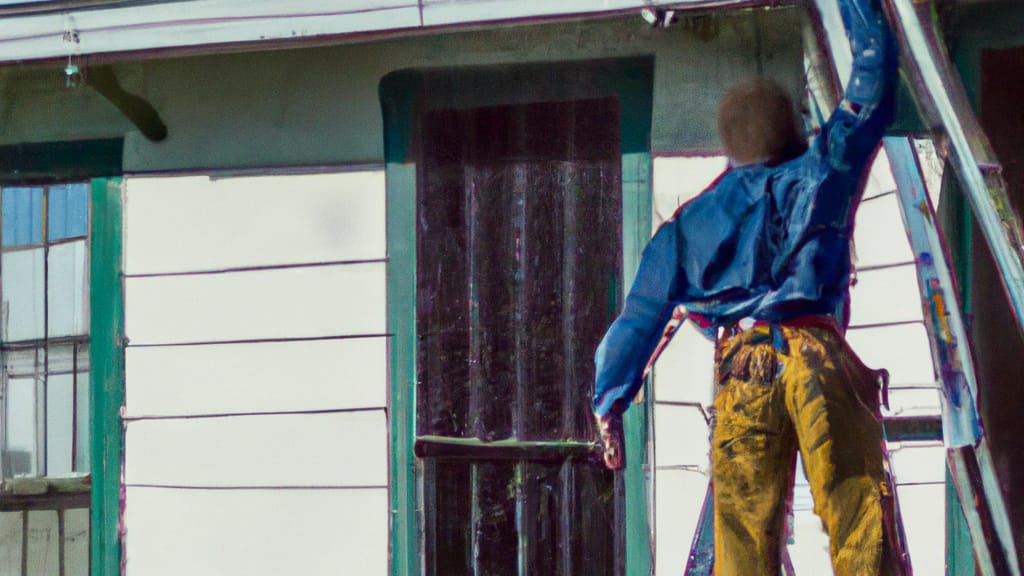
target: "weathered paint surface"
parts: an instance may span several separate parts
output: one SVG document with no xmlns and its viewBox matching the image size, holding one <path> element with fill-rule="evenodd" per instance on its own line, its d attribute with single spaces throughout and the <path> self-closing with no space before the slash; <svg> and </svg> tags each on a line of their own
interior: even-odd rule
<svg viewBox="0 0 1024 576">
<path fill-rule="evenodd" d="M 90 274 L 91 348 L 91 445 L 90 449 L 92 484 L 91 526 L 98 527 L 91 531 L 91 576 L 113 576 L 121 573 L 121 474 L 123 451 L 123 433 L 120 410 L 124 402 L 123 350 L 122 346 L 124 309 L 121 272 L 122 224 L 121 186 L 118 180 L 94 179 L 92 186 L 91 265 Z"/>
<path fill-rule="evenodd" d="M 9 10 L 0 21 L 0 59 L 13 61 L 138 50 L 153 50 L 236 43 L 277 43 L 325 36 L 350 35 L 457 25 L 471 25 L 504 20 L 563 17 L 586 13 L 598 15 L 670 4 L 673 9 L 777 5 L 779 0 L 606 0 L 563 0 L 557 3 L 544 0 L 350 0 L 343 4 L 322 0 L 290 0 L 286 10 L 275 0 L 191 0 L 188 11 L 183 13 L 177 1 L 153 2 L 138 6 L 115 6 L 105 9 L 104 2 L 95 2 L 83 8 L 74 3 L 46 2 L 46 7 L 17 6 Z"/>
<path fill-rule="evenodd" d="M 87 87 L 65 89 L 60 64 L 0 68 L 5 106 L 0 109 L 0 143 L 127 136 L 124 159 L 125 171 L 171 170 L 378 162 L 383 160 L 383 126 L 377 91 L 378 80 L 395 69 L 582 60 L 651 54 L 655 60 L 651 149 L 655 151 L 706 150 L 718 147 L 714 118 L 719 94 L 732 83 L 758 73 L 771 75 L 798 92 L 802 86 L 802 38 L 796 33 L 804 16 L 796 9 L 706 15 L 698 27 L 684 18 L 676 27 L 652 29 L 637 15 L 598 20 L 526 25 L 315 48 L 131 61 L 113 65 L 123 88 L 150 101 L 168 127 L 168 138 L 157 144 L 146 139 L 106 100 Z"/>
</svg>

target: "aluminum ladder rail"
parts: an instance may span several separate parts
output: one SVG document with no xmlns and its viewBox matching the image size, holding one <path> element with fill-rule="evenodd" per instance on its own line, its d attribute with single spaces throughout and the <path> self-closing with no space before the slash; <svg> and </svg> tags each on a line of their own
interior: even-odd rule
<svg viewBox="0 0 1024 576">
<path fill-rule="evenodd" d="M 981 428 L 976 406 L 977 387 L 969 343 L 944 249 L 913 146 L 906 137 L 886 137 L 884 146 L 892 166 L 902 215 L 917 264 L 918 281 L 922 291 L 925 322 L 932 350 L 933 363 L 942 383 L 943 434 L 947 447 L 947 462 L 970 533 L 975 560 L 983 576 L 1020 575 L 1009 518 L 995 475 L 989 446 Z"/>
<path fill-rule="evenodd" d="M 947 448 L 947 462 L 968 524 L 977 566 L 985 576 L 1020 576 L 1020 569 L 1007 510 L 995 475 L 991 453 L 977 410 L 978 387 L 970 347 L 944 245 L 935 220 L 935 214 L 926 191 L 916 152 L 908 137 L 886 137 L 884 143 L 896 184 L 905 228 L 914 254 L 934 365 L 943 387 L 943 435 Z M 930 17 L 920 17 L 935 6 L 929 3 L 916 5 L 910 0 L 882 0 L 904 56 L 904 67 L 913 96 L 934 131 L 944 134 L 949 144 L 947 154 L 979 220 L 988 243 L 996 257 L 1004 287 L 1015 312 L 1018 328 L 1024 327 L 1024 243 L 1019 220 L 1010 207 L 1000 167 L 988 141 L 970 107 L 963 86 Z M 839 79 L 848 77 L 850 55 L 841 26 L 837 27 L 838 11 L 834 1 L 817 0 L 832 62 L 837 64 Z M 833 26 L 824 21 L 833 18 Z"/>
<path fill-rule="evenodd" d="M 935 369 L 943 385 L 943 429 L 949 467 L 968 526 L 976 561 L 982 574 L 1020 576 L 1020 569 L 1008 513 L 995 475 L 991 451 L 977 411 L 978 388 L 970 347 L 944 245 L 936 225 L 934 211 L 926 193 L 919 162 L 911 142 L 906 138 L 885 138 L 884 145 L 892 167 L 908 238 L 914 251 Z M 906 61 L 904 67 L 913 96 L 931 129 L 944 135 L 948 144 L 947 157 L 961 183 L 999 267 L 1001 279 L 1015 314 L 1018 330 L 1024 328 L 1024 243 L 1020 221 L 1010 207 L 1000 165 L 968 102 L 962 82 L 950 60 L 930 12 L 935 4 L 915 4 L 909 0 L 883 0 Z"/>
</svg>

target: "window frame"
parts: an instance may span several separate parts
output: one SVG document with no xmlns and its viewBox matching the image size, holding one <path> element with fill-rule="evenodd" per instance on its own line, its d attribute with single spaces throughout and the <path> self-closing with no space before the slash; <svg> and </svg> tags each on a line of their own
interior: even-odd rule
<svg viewBox="0 0 1024 576">
<path fill-rule="evenodd" d="M 35 432 L 42 435 L 41 442 L 37 437 L 35 449 L 36 475 L 14 477 L 0 467 L 4 498 L 0 505 L 0 510 L 19 510 L 23 506 L 30 506 L 35 509 L 48 509 L 46 502 L 52 500 L 52 509 L 78 507 L 81 503 L 80 493 L 88 490 L 88 469 L 81 471 L 75 470 L 76 452 L 88 455 L 88 446 L 78 446 L 78 375 L 87 371 L 78 368 L 78 361 L 84 347 L 84 357 L 88 358 L 89 332 L 84 328 L 88 317 L 88 307 L 84 307 L 83 329 L 80 333 L 50 335 L 50 293 L 49 270 L 53 248 L 84 241 L 84 269 L 89 266 L 89 206 L 91 195 L 91 183 L 79 178 L 45 183 L 0 183 L 0 199 L 7 190 L 16 189 L 39 190 L 40 198 L 39 221 L 39 238 L 0 247 L 0 255 L 41 250 L 43 255 L 44 281 L 42 292 L 43 319 L 42 334 L 8 341 L 0 339 L 6 364 L 7 354 L 22 351 L 35 351 L 37 372 L 41 350 L 44 361 L 43 398 L 36 401 L 44 404 L 43 408 L 36 407 Z M 49 361 L 51 347 L 72 346 L 72 394 L 76 399 L 72 407 L 71 472 L 67 473 L 54 473 L 48 469 L 49 423 L 46 418 L 50 376 L 65 375 L 64 371 L 54 372 Z M 85 228 L 83 234 L 65 235 L 56 239 L 50 237 L 51 196 L 54 186 L 79 185 L 84 187 L 86 212 L 84 222 Z M 46 486 L 39 485 L 39 480 L 45 480 Z M 36 483 L 36 488 L 28 487 L 30 483 Z M 44 416 L 40 422 L 40 409 Z"/>
<path fill-rule="evenodd" d="M 6 479 L 0 492 L 0 512 L 57 511 L 58 525 L 63 526 L 62 514 L 68 509 L 87 509 L 89 516 L 89 574 L 97 576 L 112 576 L 120 573 L 121 557 L 120 534 L 120 479 L 123 462 L 123 437 L 120 415 L 124 392 L 123 367 L 123 299 L 121 271 L 121 224 L 122 204 L 120 178 L 84 178 L 88 183 L 89 218 L 87 240 L 89 319 L 89 331 L 86 337 L 89 347 L 89 443 L 79 448 L 88 452 L 89 473 L 69 478 L 42 477 Z M 65 180 L 82 180 L 81 175 L 75 174 Z M 13 178 L 2 178 L 2 182 L 14 182 Z"/>
</svg>

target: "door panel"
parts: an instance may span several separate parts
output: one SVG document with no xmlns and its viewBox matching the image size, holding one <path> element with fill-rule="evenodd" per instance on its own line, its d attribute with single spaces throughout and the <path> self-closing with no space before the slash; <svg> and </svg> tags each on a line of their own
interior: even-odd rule
<svg viewBox="0 0 1024 576">
<path fill-rule="evenodd" d="M 417 181 L 417 434 L 421 436 L 543 442 L 593 440 L 589 403 L 593 379 L 593 352 L 618 307 L 621 282 L 622 220 L 619 103 L 614 97 L 429 111 L 420 116 L 417 139 L 421 159 Z M 561 455 L 521 453 L 517 460 L 490 460 L 478 450 L 460 459 L 428 462 L 423 472 L 426 506 L 426 564 L 431 574 L 509 574 L 520 565 L 527 574 L 611 574 L 615 572 L 615 492 L 613 475 L 588 460 L 573 459 L 568 451 Z"/>
</svg>

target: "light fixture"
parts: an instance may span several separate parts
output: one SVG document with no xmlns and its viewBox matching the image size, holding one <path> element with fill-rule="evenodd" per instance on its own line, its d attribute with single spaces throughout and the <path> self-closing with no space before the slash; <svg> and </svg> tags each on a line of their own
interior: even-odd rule
<svg viewBox="0 0 1024 576">
<path fill-rule="evenodd" d="M 653 7 L 648 7 L 641 10 L 641 16 L 650 27 L 668 27 L 678 21 L 674 10 L 669 10 Z"/>
</svg>

